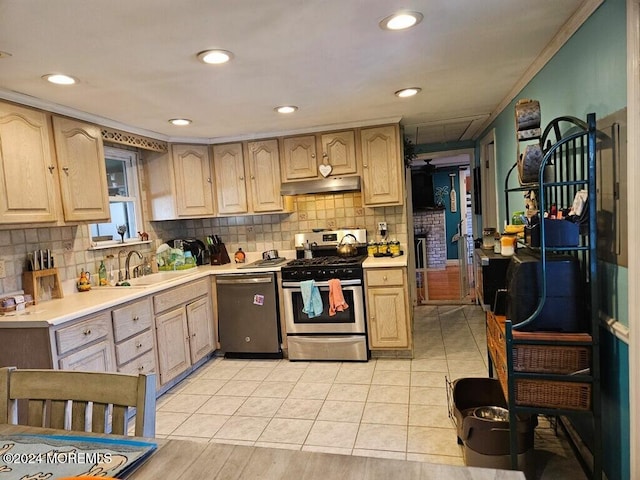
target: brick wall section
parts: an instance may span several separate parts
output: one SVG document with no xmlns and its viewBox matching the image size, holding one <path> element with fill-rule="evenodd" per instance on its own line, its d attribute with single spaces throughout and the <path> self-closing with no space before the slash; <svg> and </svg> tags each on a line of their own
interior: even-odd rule
<svg viewBox="0 0 640 480">
<path fill-rule="evenodd" d="M 442 269 L 446 269 L 447 254 L 445 232 L 445 210 L 430 210 L 424 211 L 414 212 L 414 230 L 416 235 L 426 234 L 427 268 Z"/>
</svg>

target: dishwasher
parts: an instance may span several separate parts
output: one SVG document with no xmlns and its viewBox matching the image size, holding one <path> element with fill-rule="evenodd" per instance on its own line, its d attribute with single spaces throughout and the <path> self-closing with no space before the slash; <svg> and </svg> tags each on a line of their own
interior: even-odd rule
<svg viewBox="0 0 640 480">
<path fill-rule="evenodd" d="M 227 358 L 283 358 L 281 346 L 281 335 L 279 317 L 277 286 L 274 273 L 233 274 L 216 276 L 217 305 L 218 321 L 218 335 L 221 348 Z"/>
</svg>

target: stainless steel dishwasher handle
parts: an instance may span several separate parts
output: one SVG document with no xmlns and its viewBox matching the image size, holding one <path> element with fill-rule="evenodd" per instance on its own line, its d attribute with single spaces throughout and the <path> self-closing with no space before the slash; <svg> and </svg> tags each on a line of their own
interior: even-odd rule
<svg viewBox="0 0 640 480">
<path fill-rule="evenodd" d="M 222 279 L 220 278 L 216 279 L 216 285 L 247 284 L 273 283 L 272 277 L 244 277 L 242 278 L 234 279 L 226 278 Z"/>
</svg>

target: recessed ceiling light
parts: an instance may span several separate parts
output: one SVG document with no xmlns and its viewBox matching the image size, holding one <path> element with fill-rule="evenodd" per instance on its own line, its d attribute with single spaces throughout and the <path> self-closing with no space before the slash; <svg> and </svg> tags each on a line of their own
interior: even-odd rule
<svg viewBox="0 0 640 480">
<path fill-rule="evenodd" d="M 62 74 L 48 74 L 41 77 L 48 81 L 57 85 L 72 85 L 77 83 L 76 79 L 70 76 Z"/>
<path fill-rule="evenodd" d="M 170 123 L 177 126 L 184 126 L 188 125 L 192 123 L 192 120 L 188 119 L 180 118 L 173 118 L 175 119 L 170 119 L 169 122 Z"/>
<path fill-rule="evenodd" d="M 197 54 L 198 59 L 204 63 L 209 64 L 221 64 L 225 63 L 229 61 L 233 58 L 233 54 L 229 51 L 216 49 L 209 50 L 203 51 Z"/>
<path fill-rule="evenodd" d="M 279 106 L 274 108 L 275 111 L 279 113 L 287 114 L 288 113 L 292 113 L 298 110 L 298 106 L 286 105 L 284 106 Z"/>
<path fill-rule="evenodd" d="M 406 88 L 395 92 L 395 95 L 402 98 L 410 97 L 415 95 L 421 91 L 421 88 L 416 87 L 412 87 L 410 88 Z"/>
<path fill-rule="evenodd" d="M 418 12 L 406 11 L 398 12 L 387 17 L 380 21 L 379 25 L 382 29 L 389 30 L 403 30 L 414 26 L 421 22 L 423 18 L 422 14 Z"/>
</svg>

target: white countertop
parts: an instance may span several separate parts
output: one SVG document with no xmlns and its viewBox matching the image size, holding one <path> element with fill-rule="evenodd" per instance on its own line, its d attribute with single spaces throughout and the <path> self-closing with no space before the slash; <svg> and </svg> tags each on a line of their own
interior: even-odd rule
<svg viewBox="0 0 640 480">
<path fill-rule="evenodd" d="M 407 255 L 401 255 L 396 257 L 368 257 L 363 264 L 363 268 L 373 268 L 396 267 L 407 267 Z"/>
<path fill-rule="evenodd" d="M 224 265 L 214 266 L 199 266 L 189 270 L 183 271 L 173 279 L 150 285 L 126 287 L 93 287 L 90 291 L 78 293 L 66 294 L 64 298 L 50 300 L 28 307 L 23 312 L 11 312 L 0 316 L 0 328 L 30 328 L 54 326 L 119 305 L 189 282 L 212 275 L 227 274 L 233 273 L 238 274 L 273 272 L 280 271 L 281 266 L 238 268 L 246 264 L 229 263 Z M 368 257 L 363 264 L 364 268 L 402 267 L 407 266 L 407 255 L 396 257 Z M 259 259 L 259 254 L 247 253 L 247 264 Z M 283 257 L 291 259 L 295 258 L 295 251 L 280 252 Z"/>
</svg>

